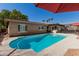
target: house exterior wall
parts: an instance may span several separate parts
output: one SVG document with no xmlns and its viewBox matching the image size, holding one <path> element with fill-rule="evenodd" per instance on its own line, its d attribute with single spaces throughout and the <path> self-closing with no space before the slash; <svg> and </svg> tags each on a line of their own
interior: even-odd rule
<svg viewBox="0 0 79 59">
<path fill-rule="evenodd" d="M 51 31 L 56 30 L 60 31 L 65 29 L 65 26 L 63 25 L 55 25 L 57 24 L 53 25 L 53 24 L 49 26 L 48 31 L 53 32 Z"/>
<path fill-rule="evenodd" d="M 35 24 L 27 23 L 23 23 L 19 22 L 21 23 L 17 22 L 9 22 L 8 31 L 9 36 L 14 36 L 26 34 L 32 34 L 39 33 L 43 33 L 47 32 L 47 28 L 41 29 L 39 29 L 39 27 L 43 27 L 41 26 L 46 27 L 46 25 L 40 24 Z M 27 30 L 24 32 L 19 32 L 18 29 L 18 25 L 20 24 L 25 24 L 27 26 Z"/>
<path fill-rule="evenodd" d="M 68 28 L 68 30 L 79 30 L 79 27 L 78 29 L 79 26 L 75 26 L 70 25 L 66 28 Z"/>
<path fill-rule="evenodd" d="M 79 30 L 79 26 L 77 26 L 77 30 Z"/>
</svg>

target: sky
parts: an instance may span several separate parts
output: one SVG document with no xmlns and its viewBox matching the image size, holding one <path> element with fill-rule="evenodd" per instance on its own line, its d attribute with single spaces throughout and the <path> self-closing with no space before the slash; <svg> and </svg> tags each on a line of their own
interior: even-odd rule
<svg viewBox="0 0 79 59">
<path fill-rule="evenodd" d="M 29 20 L 29 21 L 36 22 L 42 22 L 42 20 L 46 20 L 50 18 L 54 18 L 52 19 L 54 20 L 49 23 L 54 23 L 67 24 L 77 22 L 79 22 L 79 11 L 70 12 L 58 13 L 53 13 L 43 9 L 35 7 L 34 4 L 30 3 L 0 3 L 0 11 L 4 9 L 6 9 L 12 11 L 14 9 L 16 9 L 20 11 L 24 14 L 28 16 Z"/>
</svg>

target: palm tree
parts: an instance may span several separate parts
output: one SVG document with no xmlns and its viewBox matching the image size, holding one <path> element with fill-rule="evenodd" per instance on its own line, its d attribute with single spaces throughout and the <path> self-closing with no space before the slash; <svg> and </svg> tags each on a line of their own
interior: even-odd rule
<svg viewBox="0 0 79 59">
<path fill-rule="evenodd" d="M 51 23 L 53 20 L 53 18 L 50 18 Z"/>
<path fill-rule="evenodd" d="M 45 20 L 42 20 L 42 22 L 45 22 Z"/>
<path fill-rule="evenodd" d="M 53 18 L 49 18 L 49 19 L 45 21 L 48 23 L 49 23 L 53 21 Z"/>
<path fill-rule="evenodd" d="M 42 22 L 44 22 L 49 23 L 53 21 L 53 18 L 50 18 L 46 20 L 42 20 Z"/>
</svg>

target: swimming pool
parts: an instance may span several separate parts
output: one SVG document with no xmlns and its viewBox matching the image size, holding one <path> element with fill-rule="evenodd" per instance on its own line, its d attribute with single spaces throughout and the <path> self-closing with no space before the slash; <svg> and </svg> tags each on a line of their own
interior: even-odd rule
<svg viewBox="0 0 79 59">
<path fill-rule="evenodd" d="M 36 52 L 39 52 L 48 47 L 56 43 L 65 38 L 65 36 L 61 35 L 54 35 L 50 33 L 46 34 L 43 34 L 33 35 L 20 37 L 10 42 L 9 46 L 12 48 L 17 49 L 32 49 Z"/>
</svg>

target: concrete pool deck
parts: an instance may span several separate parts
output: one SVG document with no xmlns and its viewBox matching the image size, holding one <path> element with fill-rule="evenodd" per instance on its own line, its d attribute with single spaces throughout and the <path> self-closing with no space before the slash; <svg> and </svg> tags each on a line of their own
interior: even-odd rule
<svg viewBox="0 0 79 59">
<path fill-rule="evenodd" d="M 73 34 L 70 34 L 58 33 L 59 34 L 67 36 L 67 37 L 53 45 L 52 45 L 49 47 L 38 53 L 34 52 L 32 49 L 28 49 L 24 50 L 25 49 L 22 50 L 18 49 L 10 55 L 13 56 L 64 56 L 68 49 L 79 49 L 79 40 L 77 39 L 77 35 Z M 4 44 L 0 46 L 0 54 L 1 56 L 5 56 L 9 54 L 12 50 L 15 50 L 9 47 L 9 43 L 13 40 L 17 38 L 18 37 L 13 37 L 7 40 L 4 40 L 3 43 Z"/>
</svg>

